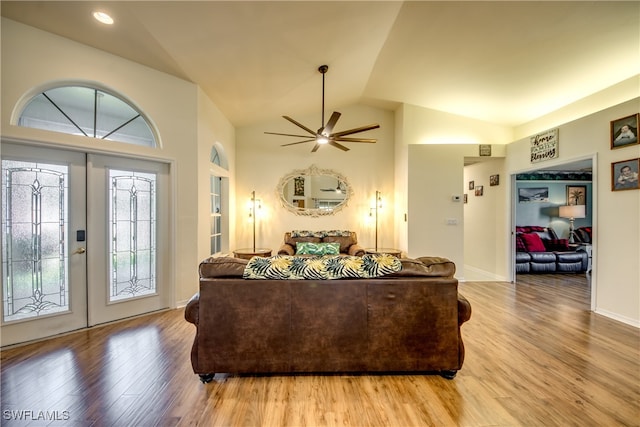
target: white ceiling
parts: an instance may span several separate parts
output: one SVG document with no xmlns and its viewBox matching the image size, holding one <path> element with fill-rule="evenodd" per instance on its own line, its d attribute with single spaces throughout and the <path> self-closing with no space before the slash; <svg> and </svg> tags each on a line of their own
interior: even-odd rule
<svg viewBox="0 0 640 427">
<path fill-rule="evenodd" d="M 327 63 L 330 67 L 326 77 L 326 111 L 357 102 L 392 109 L 401 102 L 511 126 L 519 125 L 634 76 L 640 74 L 640 2 L 582 1 L 559 2 L 357 1 L 256 1 L 102 1 L 1 1 L 2 16 L 87 44 L 198 84 L 235 126 L 248 125 L 281 116 L 320 113 L 322 78 L 317 66 Z M 91 11 L 99 9 L 109 12 L 117 22 L 109 28 L 92 20 Z"/>
</svg>

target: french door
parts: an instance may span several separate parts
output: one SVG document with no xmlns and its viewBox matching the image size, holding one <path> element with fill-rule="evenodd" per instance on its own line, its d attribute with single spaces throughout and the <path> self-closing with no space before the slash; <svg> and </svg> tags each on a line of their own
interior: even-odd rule
<svg viewBox="0 0 640 427">
<path fill-rule="evenodd" d="M 169 299 L 166 246 L 168 225 L 167 166 L 163 164 L 68 151 L 3 143 L 1 147 L 2 163 L 2 273 L 1 346 L 38 339 L 168 307 Z"/>
</svg>

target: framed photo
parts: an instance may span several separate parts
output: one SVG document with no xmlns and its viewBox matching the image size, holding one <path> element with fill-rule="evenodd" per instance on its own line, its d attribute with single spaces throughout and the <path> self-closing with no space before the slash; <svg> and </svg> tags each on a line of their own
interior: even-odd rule
<svg viewBox="0 0 640 427">
<path fill-rule="evenodd" d="M 468 194 L 466 193 L 464 193 L 463 197 L 464 203 L 468 203 Z"/>
<path fill-rule="evenodd" d="M 586 186 L 582 185 L 567 185 L 566 188 L 567 194 L 566 205 L 586 205 Z"/>
<path fill-rule="evenodd" d="M 519 203 L 538 202 L 549 202 L 549 191 L 548 187 L 533 187 L 529 188 L 518 188 L 518 197 Z"/>
<path fill-rule="evenodd" d="M 476 186 L 475 189 L 475 196 L 483 196 L 483 186 Z"/>
<path fill-rule="evenodd" d="M 612 182 L 611 180 L 612 191 L 616 191 L 636 189 L 640 189 L 639 177 L 640 163 L 640 158 L 632 159 L 611 163 L 611 174 Z"/>
<path fill-rule="evenodd" d="M 473 190 L 474 188 L 474 181 L 469 181 L 468 188 L 469 190 Z"/>
<path fill-rule="evenodd" d="M 490 178 L 490 186 L 495 186 L 499 185 L 499 175 L 497 174 L 495 175 L 491 175 Z"/>
<path fill-rule="evenodd" d="M 638 133 L 639 114 L 635 114 L 630 116 L 624 117 L 610 122 L 611 136 L 611 149 L 623 148 L 624 147 L 639 144 Z"/>
</svg>

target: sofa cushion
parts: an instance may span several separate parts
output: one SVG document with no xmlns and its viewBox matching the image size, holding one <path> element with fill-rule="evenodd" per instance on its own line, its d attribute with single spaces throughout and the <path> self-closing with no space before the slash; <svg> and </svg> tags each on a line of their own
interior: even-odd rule
<svg viewBox="0 0 640 427">
<path fill-rule="evenodd" d="M 557 257 L 556 258 L 556 253 L 550 252 L 530 252 L 531 260 L 532 263 L 545 264 L 553 264 L 555 265 Z"/>
<path fill-rule="evenodd" d="M 210 257 L 200 263 L 199 268 L 199 274 L 201 278 L 212 277 L 242 277 L 245 268 L 249 260 L 230 257 Z"/>
<path fill-rule="evenodd" d="M 575 230 L 574 234 L 577 239 L 579 243 L 592 243 L 592 227 L 580 227 Z"/>
<path fill-rule="evenodd" d="M 323 240 L 322 239 L 321 237 L 312 236 L 302 237 L 293 237 L 292 233 L 285 233 L 285 237 L 284 239 L 285 243 L 290 245 L 295 248 L 297 242 L 308 242 L 319 243 Z"/>
<path fill-rule="evenodd" d="M 515 241 L 516 245 L 516 251 L 519 252 L 526 252 L 527 250 L 524 240 L 522 238 L 522 234 L 524 233 L 518 233 L 517 232 Z"/>
<path fill-rule="evenodd" d="M 306 238 L 313 237 L 321 239 L 321 238 L 325 236 L 323 231 L 319 231 L 299 230 L 293 230 L 290 234 L 292 238 Z"/>
<path fill-rule="evenodd" d="M 569 249 L 568 243 L 568 239 L 543 239 L 543 243 L 547 251 L 568 251 Z"/>
<path fill-rule="evenodd" d="M 340 252 L 340 243 L 324 243 L 302 242 L 296 242 L 296 254 L 299 255 L 338 255 Z"/>
<path fill-rule="evenodd" d="M 399 259 L 403 268 L 399 271 L 391 274 L 387 277 L 453 277 L 456 271 L 455 264 L 448 259 L 440 257 L 420 257 L 422 258 L 412 259 L 405 258 Z"/>
<path fill-rule="evenodd" d="M 547 251 L 542 240 L 538 234 L 534 232 L 531 233 L 525 233 L 521 236 L 526 248 L 528 252 L 542 252 Z"/>
<path fill-rule="evenodd" d="M 367 278 L 380 277 L 400 270 L 403 266 L 398 258 L 384 254 L 367 254 L 361 257 L 353 256 L 345 256 L 303 257 L 278 255 L 270 257 L 253 257 L 247 264 L 244 270 L 243 278 L 248 279 L 303 280 L 307 279 L 316 280 L 326 280 L 346 278 Z"/>
</svg>

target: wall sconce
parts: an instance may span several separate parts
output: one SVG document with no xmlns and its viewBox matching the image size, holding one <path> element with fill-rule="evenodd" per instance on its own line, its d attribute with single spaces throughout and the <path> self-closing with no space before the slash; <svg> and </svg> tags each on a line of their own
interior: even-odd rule
<svg viewBox="0 0 640 427">
<path fill-rule="evenodd" d="M 253 250 L 255 253 L 256 247 L 256 227 L 257 215 L 258 211 L 262 208 L 261 199 L 256 199 L 255 195 L 255 191 L 252 191 L 250 200 L 249 205 L 249 216 L 252 220 L 252 234 Z"/>
<path fill-rule="evenodd" d="M 569 218 L 570 220 L 569 239 L 569 243 L 574 244 L 574 218 L 585 218 L 586 213 L 585 210 L 585 205 L 568 205 L 566 206 L 559 206 L 559 216 L 563 218 Z"/>
<path fill-rule="evenodd" d="M 382 202 L 381 193 L 377 190 L 374 201 L 374 207 L 370 208 L 369 216 L 375 216 L 375 251 L 379 250 L 378 249 L 378 218 L 379 212 L 382 208 Z"/>
</svg>

